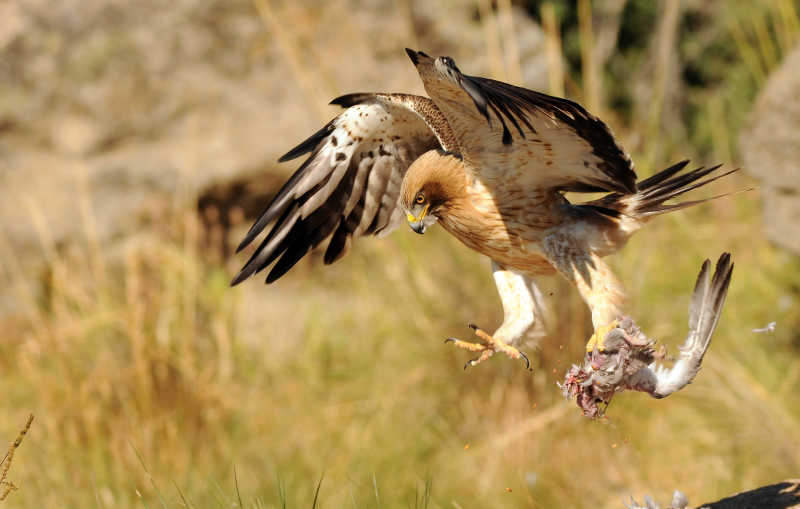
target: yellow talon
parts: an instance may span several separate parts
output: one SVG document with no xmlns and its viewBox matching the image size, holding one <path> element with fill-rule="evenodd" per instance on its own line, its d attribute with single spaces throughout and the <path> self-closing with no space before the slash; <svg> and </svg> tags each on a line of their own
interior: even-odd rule
<svg viewBox="0 0 800 509">
<path fill-rule="evenodd" d="M 445 343 L 451 342 L 456 346 L 475 352 L 480 352 L 479 356 L 467 362 L 463 369 L 476 365 L 488 359 L 496 353 L 503 352 L 513 359 L 522 359 L 526 365 L 526 369 L 532 371 L 530 367 L 530 361 L 525 353 L 510 345 L 500 340 L 494 338 L 483 330 L 472 324 L 468 326 L 473 329 L 474 333 L 484 343 L 476 343 L 464 341 L 452 337 L 445 340 Z"/>
<path fill-rule="evenodd" d="M 615 320 L 606 326 L 602 326 L 596 329 L 593 335 L 589 339 L 586 345 L 586 352 L 592 352 L 596 348 L 600 351 L 604 351 L 604 341 L 607 334 L 618 325 L 618 321 Z"/>
</svg>

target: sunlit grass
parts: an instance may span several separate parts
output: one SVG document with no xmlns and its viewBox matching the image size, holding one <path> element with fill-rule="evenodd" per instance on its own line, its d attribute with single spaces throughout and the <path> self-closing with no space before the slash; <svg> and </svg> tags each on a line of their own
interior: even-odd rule
<svg viewBox="0 0 800 509">
<path fill-rule="evenodd" d="M 550 336 L 527 346 L 536 367 L 533 375 L 501 356 L 465 373 L 466 354 L 442 343 L 445 336 L 469 336 L 468 321 L 492 329 L 503 317 L 486 260 L 464 248 L 438 228 L 422 237 L 403 231 L 383 240 L 361 240 L 344 260 L 327 268 L 314 256 L 270 288 L 252 280 L 231 290 L 227 281 L 244 258 L 216 262 L 201 250 L 195 214 L 178 206 L 129 247 L 121 260 L 106 260 L 91 240 L 91 210 L 83 212 L 87 238 L 73 251 L 60 251 L 42 237 L 52 270 L 40 277 L 15 271 L 14 253 L 1 245 L 2 281 L 30 303 L 28 314 L 3 323 L 4 339 L 0 344 L 0 436 L 12 438 L 31 411 L 38 419 L 14 465 L 13 503 L 25 507 L 453 507 L 620 507 L 629 496 L 649 493 L 661 499 L 680 488 L 695 504 L 795 475 L 800 471 L 800 335 L 800 261 L 768 244 L 761 233 L 757 190 L 657 219 L 610 260 L 631 293 L 631 313 L 649 334 L 673 349 L 685 338 L 689 295 L 702 260 L 732 251 L 736 267 L 722 320 L 698 380 L 684 391 L 660 402 L 635 393 L 617 396 L 605 421 L 588 422 L 555 386 L 568 366 L 579 359 L 590 327 L 587 311 L 572 287 L 557 279 L 542 281 L 552 318 Z M 740 174 L 719 182 L 718 190 L 731 191 L 754 184 Z M 750 332 L 776 320 L 772 335 Z M 791 18 L 777 36 L 791 41 Z M 770 47 L 761 42 L 759 58 L 770 58 Z"/>
<path fill-rule="evenodd" d="M 16 504 L 82 506 L 95 498 L 101 507 L 183 505 L 182 496 L 196 507 L 235 505 L 234 468 L 245 507 L 310 507 L 320 478 L 324 475 L 318 502 L 327 507 L 377 507 L 376 492 L 383 507 L 413 505 L 427 489 L 431 507 L 616 506 L 629 494 L 668 493 L 679 487 L 696 500 L 705 500 L 791 475 L 800 468 L 800 456 L 788 445 L 800 440 L 797 387 L 800 368 L 792 325 L 797 323 L 798 261 L 766 245 L 752 219 L 758 195 L 750 193 L 725 202 L 657 219 L 612 260 L 632 293 L 632 311 L 647 331 L 673 348 L 685 336 L 687 299 L 701 260 L 732 250 L 737 268 L 724 315 L 699 380 L 685 391 L 661 402 L 630 393 L 616 398 L 607 421 L 592 423 L 561 398 L 555 383 L 580 353 L 587 327 L 566 324 L 588 321 L 574 290 L 553 280 L 554 331 L 537 348 L 536 372 L 532 376 L 503 357 L 464 373 L 464 353 L 443 345 L 443 337 L 468 334 L 467 321 L 494 326 L 502 317 L 486 263 L 437 230 L 423 238 L 402 232 L 385 241 L 367 240 L 337 266 L 306 263 L 279 285 L 227 288 L 228 272 L 182 256 L 182 239 L 141 246 L 121 268 L 109 271 L 103 288 L 92 285 L 91 271 L 53 274 L 49 299 L 27 324 L 19 323 L 2 347 L 2 393 L 7 416 L 1 431 L 10 435 L 26 411 L 41 417 L 20 461 L 15 464 Z M 774 320 L 779 324 L 775 334 L 754 334 L 750 330 Z M 193 341 L 181 340 L 193 315 Z"/>
</svg>

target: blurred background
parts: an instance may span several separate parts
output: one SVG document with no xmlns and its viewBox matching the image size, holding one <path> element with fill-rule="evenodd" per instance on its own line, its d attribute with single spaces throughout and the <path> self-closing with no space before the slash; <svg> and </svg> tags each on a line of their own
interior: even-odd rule
<svg viewBox="0 0 800 509">
<path fill-rule="evenodd" d="M 9 507 L 311 507 L 321 480 L 316 507 L 622 507 L 631 495 L 666 500 L 678 488 L 696 505 L 800 474 L 800 75 L 800 2 L 793 0 L 420 1 L 139 0 L 11 0 L 0 4 L 0 445 L 12 442 L 31 412 L 37 417 L 8 470 Z M 468 353 L 441 344 L 445 336 L 469 337 L 468 321 L 492 330 L 503 318 L 487 261 L 436 228 L 422 238 L 403 228 L 384 240 L 362 239 L 344 259 L 329 268 L 313 253 L 277 284 L 265 287 L 258 278 L 231 289 L 227 284 L 248 255 L 231 253 L 254 217 L 299 163 L 276 164 L 278 157 L 338 113 L 327 101 L 346 92 L 375 91 L 424 92 L 403 47 L 452 56 L 464 71 L 575 99 L 606 120 L 634 159 L 642 178 L 682 159 L 745 169 L 694 195 L 705 196 L 757 186 L 756 190 L 657 219 L 610 261 L 631 294 L 631 312 L 646 332 L 673 350 L 685 338 L 689 294 L 702 261 L 731 250 L 736 266 L 726 308 L 700 376 L 689 388 L 661 402 L 629 392 L 616 397 L 604 421 L 587 421 L 555 385 L 580 357 L 591 327 L 588 312 L 573 287 L 555 278 L 541 281 L 552 317 L 547 335 L 525 345 L 536 367 L 532 375 L 502 356 L 464 373 Z M 774 332 L 752 332 L 774 321 Z"/>
</svg>

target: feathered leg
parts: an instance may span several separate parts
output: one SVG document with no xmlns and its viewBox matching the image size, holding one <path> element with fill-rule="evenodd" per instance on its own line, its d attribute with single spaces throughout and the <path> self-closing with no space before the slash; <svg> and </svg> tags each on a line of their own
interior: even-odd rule
<svg viewBox="0 0 800 509">
<path fill-rule="evenodd" d="M 445 342 L 453 342 L 456 346 L 475 352 L 481 352 L 479 356 L 467 362 L 465 368 L 476 365 L 491 357 L 494 353 L 502 352 L 514 359 L 522 358 L 526 362 L 526 367 L 530 370 L 530 362 L 525 354 L 512 345 L 516 344 L 534 324 L 536 320 L 536 311 L 541 299 L 540 293 L 533 282 L 527 277 L 519 273 L 507 270 L 494 261 L 492 265 L 493 275 L 504 310 L 504 320 L 501 326 L 491 335 L 474 325 L 470 324 L 475 334 L 483 343 L 476 343 L 464 341 L 454 338 L 448 338 Z"/>
<path fill-rule="evenodd" d="M 581 296 L 590 308 L 594 332 L 587 344 L 587 352 L 597 347 L 602 349 L 604 339 L 609 330 L 615 328 L 617 318 L 621 316 L 625 300 L 625 293 L 622 284 L 609 267 L 598 255 L 584 248 L 569 235 L 564 233 L 557 233 L 547 236 L 543 241 L 543 246 L 548 259 L 560 273 L 576 286 Z"/>
</svg>

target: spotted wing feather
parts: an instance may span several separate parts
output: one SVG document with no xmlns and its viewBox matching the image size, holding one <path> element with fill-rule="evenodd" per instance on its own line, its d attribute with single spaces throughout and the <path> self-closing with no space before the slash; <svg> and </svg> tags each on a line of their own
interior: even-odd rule
<svg viewBox="0 0 800 509">
<path fill-rule="evenodd" d="M 248 231 L 237 251 L 244 249 L 272 224 L 270 229 L 245 265 L 232 281 L 234 285 L 275 263 L 267 277 L 267 283 L 275 281 L 287 272 L 308 252 L 330 237 L 324 258 L 325 263 L 331 263 L 344 255 L 354 238 L 365 235 L 387 233 L 403 222 L 403 218 L 398 201 L 402 178 L 409 165 L 425 151 L 440 146 L 436 136 L 420 115 L 401 102 L 378 101 L 373 93 L 345 96 L 333 102 L 348 108 L 306 140 L 279 159 L 285 161 L 310 153 L 308 157 L 284 185 Z"/>
</svg>

